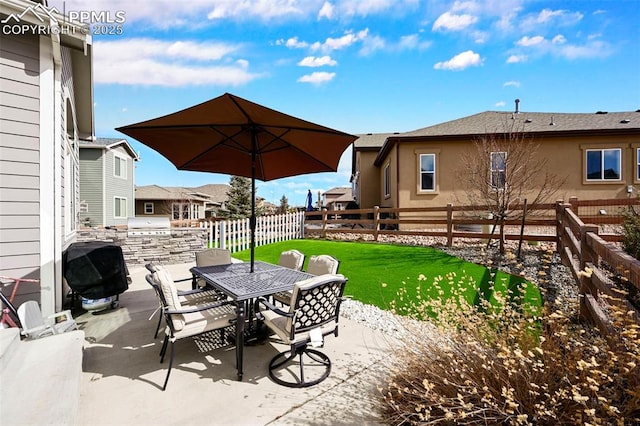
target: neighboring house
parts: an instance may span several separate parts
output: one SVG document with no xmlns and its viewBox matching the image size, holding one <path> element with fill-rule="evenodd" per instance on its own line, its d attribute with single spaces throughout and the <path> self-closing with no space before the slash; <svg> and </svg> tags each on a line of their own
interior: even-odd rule
<svg viewBox="0 0 640 426">
<path fill-rule="evenodd" d="M 135 162 L 140 158 L 125 139 L 111 138 L 98 138 L 94 141 L 81 141 L 79 157 L 80 163 L 80 223 L 85 226 L 109 226 L 126 225 L 129 217 L 135 216 L 135 191 L 134 180 Z"/>
<path fill-rule="evenodd" d="M 92 140 L 94 134 L 92 72 L 92 43 L 87 26 L 72 24 L 62 16 L 35 2 L 20 0 L 0 0 L 0 26 L 2 30 L 0 48 L 0 212 L 0 275 L 40 279 L 41 285 L 23 284 L 20 289 L 22 294 L 18 304 L 27 298 L 39 301 L 43 314 L 48 315 L 60 310 L 63 304 L 62 253 L 75 239 L 78 226 L 79 180 L 79 143 L 84 140 Z M 57 27 L 60 31 L 46 31 Z"/>
<path fill-rule="evenodd" d="M 538 155 L 546 159 L 549 171 L 566 180 L 555 198 L 559 199 L 574 196 L 583 199 L 625 198 L 640 190 L 640 111 L 583 113 L 541 113 L 519 112 L 517 108 L 515 112 L 485 112 L 405 133 L 376 135 L 362 135 L 354 144 L 352 170 L 352 182 L 355 200 L 361 208 L 370 208 L 374 206 L 400 208 L 440 206 L 455 202 L 455 192 L 460 190 L 456 175 L 460 169 L 460 154 L 473 148 L 473 141 L 486 135 L 503 133 L 507 123 L 516 120 L 516 128 L 522 128 L 524 133 L 540 144 Z M 488 164 L 487 173 L 492 173 Z"/>
<path fill-rule="evenodd" d="M 323 193 L 324 199 L 323 206 L 328 210 L 342 210 L 346 209 L 348 204 L 354 201 L 352 193 L 352 189 L 349 187 L 335 187 Z"/>
<path fill-rule="evenodd" d="M 220 209 L 224 208 L 224 203 L 230 186 L 225 184 L 210 184 L 194 188 L 182 187 L 163 187 L 156 185 L 140 186 L 135 188 L 135 213 L 137 217 L 150 216 L 158 216 L 169 217 L 173 220 L 188 219 L 201 219 L 209 217 L 215 217 Z"/>
</svg>

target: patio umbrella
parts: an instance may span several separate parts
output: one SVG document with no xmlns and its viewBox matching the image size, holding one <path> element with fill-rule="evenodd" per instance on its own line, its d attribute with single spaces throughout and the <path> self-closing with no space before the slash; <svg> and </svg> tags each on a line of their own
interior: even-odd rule
<svg viewBox="0 0 640 426">
<path fill-rule="evenodd" d="M 115 129 L 150 147 L 168 159 L 180 170 L 211 172 L 248 177 L 252 179 L 252 199 L 250 225 L 251 270 L 253 272 L 255 240 L 255 179 L 264 181 L 310 173 L 336 171 L 341 154 L 358 137 L 294 117 L 252 102 L 226 92 L 219 97 L 174 113 L 146 121 L 121 127 Z"/>
</svg>

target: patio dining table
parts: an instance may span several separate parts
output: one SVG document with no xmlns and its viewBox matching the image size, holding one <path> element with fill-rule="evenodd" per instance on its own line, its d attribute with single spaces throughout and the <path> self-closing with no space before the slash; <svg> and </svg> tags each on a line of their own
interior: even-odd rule
<svg viewBox="0 0 640 426">
<path fill-rule="evenodd" d="M 251 320 L 246 314 L 252 312 L 253 302 L 258 297 L 271 295 L 279 292 L 293 290 L 295 283 L 313 277 L 311 274 L 257 260 L 254 264 L 254 272 L 250 271 L 250 263 L 246 262 L 212 266 L 194 267 L 189 270 L 196 277 L 201 278 L 210 286 L 228 296 L 235 303 L 237 316 L 235 341 L 236 345 L 236 363 L 238 380 L 242 380 L 243 372 L 243 356 L 245 341 L 245 328 L 247 320 Z"/>
</svg>

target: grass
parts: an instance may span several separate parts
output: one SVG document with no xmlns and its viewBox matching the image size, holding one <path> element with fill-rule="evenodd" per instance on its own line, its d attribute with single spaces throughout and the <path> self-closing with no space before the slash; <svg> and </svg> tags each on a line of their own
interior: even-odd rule
<svg viewBox="0 0 640 426">
<path fill-rule="evenodd" d="M 504 292 L 523 287 L 525 292 L 525 303 L 538 307 L 543 303 L 536 287 L 520 277 L 489 269 L 481 265 L 474 264 L 449 255 L 439 250 L 427 247 L 369 243 L 316 240 L 289 240 L 255 248 L 255 259 L 277 264 L 280 252 L 291 249 L 297 249 L 306 255 L 304 269 L 311 255 L 330 254 L 341 261 L 339 272 L 349 279 L 344 294 L 364 303 L 374 305 L 384 309 L 390 309 L 391 302 L 395 300 L 398 293 L 405 287 L 407 282 L 415 282 L 420 276 L 423 281 L 432 282 L 440 277 L 450 276 L 467 277 L 470 284 L 463 292 L 465 299 L 470 303 L 475 303 L 479 300 L 485 298 L 491 301 L 493 292 Z M 425 299 L 446 298 L 450 295 L 446 286 L 441 289 L 434 286 L 423 286 L 420 290 L 420 298 Z M 234 253 L 233 257 L 247 261 L 250 259 L 250 250 Z"/>
</svg>

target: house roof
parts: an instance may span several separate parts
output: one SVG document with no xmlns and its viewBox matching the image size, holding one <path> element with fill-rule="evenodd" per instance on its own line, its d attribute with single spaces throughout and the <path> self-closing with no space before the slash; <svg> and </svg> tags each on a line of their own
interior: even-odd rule
<svg viewBox="0 0 640 426">
<path fill-rule="evenodd" d="M 383 145 L 387 138 L 399 134 L 398 131 L 394 133 L 378 133 L 374 134 L 372 133 L 362 134 L 358 134 L 358 139 L 354 143 L 354 148 L 360 149 L 373 148 L 379 148 Z"/>
<path fill-rule="evenodd" d="M 195 191 L 206 194 L 213 200 L 221 203 L 227 200 L 227 194 L 231 187 L 227 184 L 208 184 L 197 187 L 191 188 Z"/>
<path fill-rule="evenodd" d="M 80 140 L 80 148 L 98 149 L 109 150 L 121 145 L 127 150 L 132 158 L 136 161 L 140 159 L 138 155 L 131 146 L 126 139 L 120 138 L 99 138 L 99 137 L 94 140 Z"/>
<path fill-rule="evenodd" d="M 493 133 L 502 133 L 510 129 L 510 123 L 517 125 L 516 130 L 531 133 L 567 132 L 621 130 L 640 129 L 640 110 L 638 111 L 616 112 L 578 113 L 529 112 L 512 113 L 508 112 L 488 111 L 435 125 L 399 134 L 403 137 L 421 136 L 474 135 Z"/>
<path fill-rule="evenodd" d="M 135 189 L 135 198 L 141 200 L 184 200 L 186 199 L 210 203 L 221 204 L 226 200 L 226 196 L 229 186 L 224 184 L 211 184 L 193 188 L 187 187 L 162 187 L 157 185 L 137 186 Z"/>
<path fill-rule="evenodd" d="M 571 113 L 535 112 L 520 112 L 516 113 L 508 112 L 488 111 L 431 126 L 404 133 L 394 134 L 386 138 L 374 163 L 378 166 L 384 159 L 393 145 L 399 142 L 438 140 L 456 140 L 472 138 L 487 134 L 504 133 L 510 131 L 516 131 L 540 137 L 544 136 L 589 135 L 599 134 L 603 135 L 618 134 L 640 133 L 640 110 L 623 112 Z"/>
<path fill-rule="evenodd" d="M 348 192 L 350 193 L 351 191 L 351 187 L 335 187 L 323 193 L 323 195 L 327 195 L 328 194 L 333 195 L 340 194 L 344 194 Z"/>
</svg>

